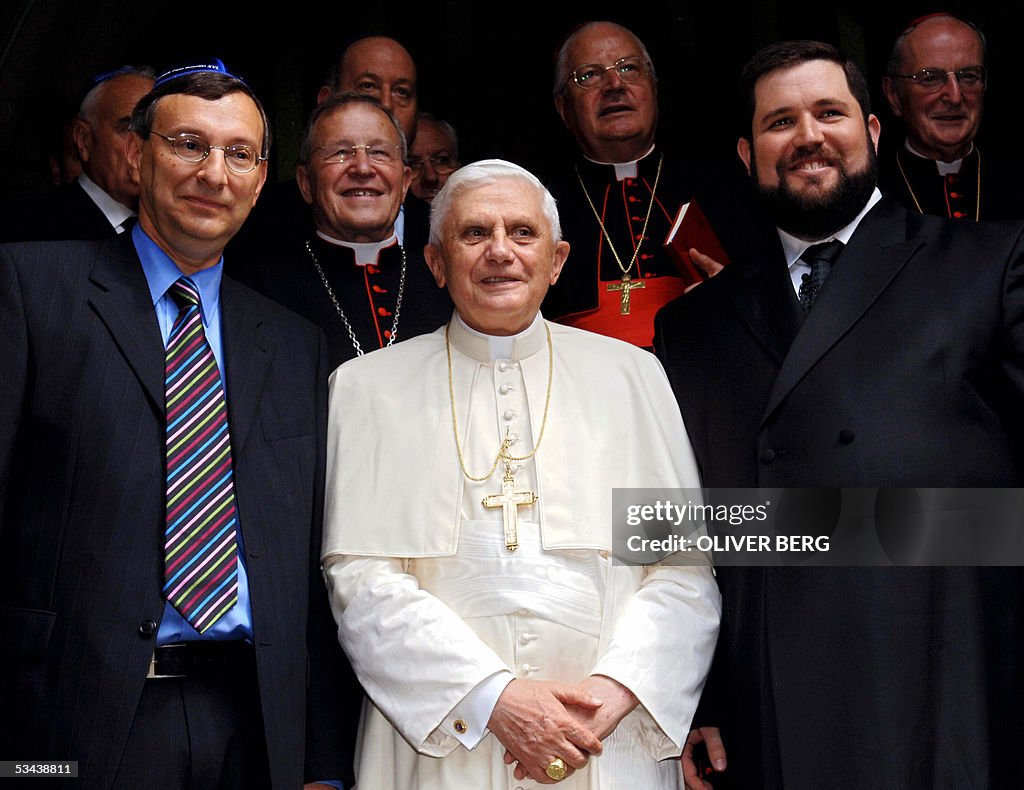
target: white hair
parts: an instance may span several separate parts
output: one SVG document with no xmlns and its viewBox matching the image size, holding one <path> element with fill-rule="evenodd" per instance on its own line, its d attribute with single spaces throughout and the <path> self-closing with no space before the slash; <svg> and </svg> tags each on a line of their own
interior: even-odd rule
<svg viewBox="0 0 1024 790">
<path fill-rule="evenodd" d="M 649 70 L 652 77 L 656 79 L 656 75 L 653 62 L 644 43 L 628 28 L 613 22 L 602 20 L 594 20 L 583 24 L 573 30 L 563 41 L 557 53 L 554 72 L 553 94 L 557 97 L 567 87 L 572 69 L 568 61 L 569 49 L 579 36 L 595 27 L 602 26 L 612 27 L 622 32 L 632 39 L 640 50 L 642 59 Z"/>
<path fill-rule="evenodd" d="M 515 178 L 525 182 L 535 189 L 541 201 L 542 211 L 550 227 L 554 242 L 561 242 L 561 230 L 556 202 L 554 198 L 537 177 L 520 166 L 504 160 L 496 159 L 488 159 L 475 162 L 460 168 L 453 172 L 431 203 L 429 240 L 432 245 L 440 244 L 442 237 L 442 230 L 456 196 L 467 190 L 490 185 L 501 179 Z"/>
</svg>

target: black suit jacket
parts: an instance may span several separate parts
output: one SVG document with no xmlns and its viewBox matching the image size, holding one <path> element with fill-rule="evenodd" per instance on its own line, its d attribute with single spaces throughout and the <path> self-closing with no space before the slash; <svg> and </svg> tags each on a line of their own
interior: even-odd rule
<svg viewBox="0 0 1024 790">
<path fill-rule="evenodd" d="M 1019 486 L 1024 384 L 1024 243 L 1020 224 L 962 224 L 914 214 L 885 199 L 865 215 L 804 321 L 775 235 L 765 239 L 764 258 L 731 267 L 662 310 L 656 322 L 656 346 L 676 392 L 706 487 L 934 487 Z M 1019 568 L 903 568 L 719 568 L 724 610 L 719 647 L 702 715 L 724 727 L 736 787 L 1017 787 L 1022 774 L 1011 745 L 1022 735 Z"/>
<path fill-rule="evenodd" d="M 80 761 L 81 780 L 91 787 L 109 786 L 133 721 L 165 603 L 161 595 L 164 497 L 164 350 L 148 287 L 130 237 L 101 242 L 38 243 L 0 247 L 0 634 L 0 683 L 4 712 L 0 738 L 9 754 Z M 327 358 L 322 335 L 312 326 L 226 277 L 222 284 L 222 329 L 237 504 L 246 553 L 260 694 L 273 787 L 297 787 L 303 778 L 307 678 L 333 680 L 324 667 L 338 655 L 318 565 L 324 471 Z M 355 719 L 358 700 L 332 699 L 331 693 L 310 688 L 321 735 L 332 733 L 332 713 Z M 309 778 L 352 778 L 341 755 L 309 753 Z"/>
<path fill-rule="evenodd" d="M 58 188 L 40 199 L 29 201 L 25 204 L 12 207 L 12 211 L 1 219 L 0 242 L 44 240 L 97 240 L 110 238 L 118 235 L 104 214 L 76 180 Z"/>
</svg>

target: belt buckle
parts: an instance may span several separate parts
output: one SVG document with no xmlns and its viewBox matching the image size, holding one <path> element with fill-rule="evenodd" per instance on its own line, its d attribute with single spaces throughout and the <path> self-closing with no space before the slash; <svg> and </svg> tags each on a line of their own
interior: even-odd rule
<svg viewBox="0 0 1024 790">
<path fill-rule="evenodd" d="M 183 678 L 185 674 L 166 674 L 158 673 L 157 668 L 157 651 L 187 650 L 187 645 L 183 644 L 170 644 L 155 648 L 149 663 L 146 679 Z"/>
</svg>

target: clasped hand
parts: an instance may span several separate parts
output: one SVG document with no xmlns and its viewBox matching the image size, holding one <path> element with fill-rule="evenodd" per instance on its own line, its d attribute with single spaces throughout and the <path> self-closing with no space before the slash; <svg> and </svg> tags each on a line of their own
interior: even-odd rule
<svg viewBox="0 0 1024 790">
<path fill-rule="evenodd" d="M 559 757 L 566 763 L 569 773 L 586 765 L 590 756 L 600 754 L 603 748 L 601 742 L 636 705 L 636 699 L 628 690 L 609 678 L 592 676 L 578 685 L 568 685 L 551 681 L 533 681 L 517 679 L 508 684 L 495 706 L 488 727 L 506 748 L 505 762 L 510 765 L 516 761 L 515 777 L 520 780 L 528 776 L 539 783 L 554 784 L 544 771 L 555 757 Z"/>
</svg>

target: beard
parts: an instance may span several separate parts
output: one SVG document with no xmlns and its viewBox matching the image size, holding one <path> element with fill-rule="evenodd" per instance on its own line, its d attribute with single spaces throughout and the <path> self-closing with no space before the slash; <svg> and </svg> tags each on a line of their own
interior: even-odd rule
<svg viewBox="0 0 1024 790">
<path fill-rule="evenodd" d="M 787 165 L 781 162 L 776 166 L 778 186 L 764 186 L 755 178 L 755 189 L 759 202 L 768 211 L 778 227 L 796 237 L 808 240 L 816 240 L 828 237 L 849 224 L 865 206 L 877 183 L 878 170 L 877 155 L 870 141 L 867 146 L 868 160 L 863 169 L 852 174 L 848 171 L 844 160 L 834 155 L 829 157 L 839 176 L 838 182 L 829 192 L 809 193 L 795 191 L 784 178 Z M 794 153 L 794 159 L 805 157 L 820 150 L 801 149 Z M 752 159 L 752 172 L 757 173 L 756 161 Z"/>
</svg>

